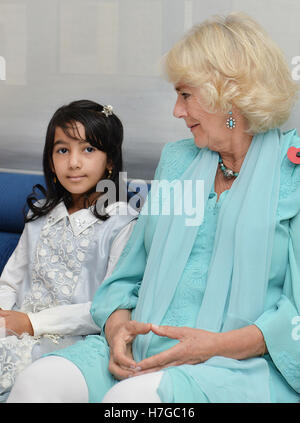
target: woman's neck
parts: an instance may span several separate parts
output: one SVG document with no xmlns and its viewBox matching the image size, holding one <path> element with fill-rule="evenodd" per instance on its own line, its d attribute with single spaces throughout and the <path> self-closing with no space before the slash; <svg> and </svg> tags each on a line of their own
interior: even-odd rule
<svg viewBox="0 0 300 423">
<path fill-rule="evenodd" d="M 245 157 L 252 141 L 253 136 L 248 134 L 244 133 L 242 138 L 240 137 L 233 137 L 228 144 L 221 147 L 218 151 L 220 155 L 225 166 L 235 172 L 239 172 Z"/>
</svg>

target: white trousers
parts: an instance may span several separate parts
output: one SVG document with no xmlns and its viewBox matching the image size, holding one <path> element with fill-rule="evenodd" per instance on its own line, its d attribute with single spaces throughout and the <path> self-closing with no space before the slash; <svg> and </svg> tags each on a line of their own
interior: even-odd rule
<svg viewBox="0 0 300 423">
<path fill-rule="evenodd" d="M 18 376 L 7 400 L 7 403 L 88 403 L 88 389 L 84 377 L 75 364 L 65 358 L 57 356 L 47 356 L 34 362 L 29 366 Z M 160 403 L 161 401 L 156 391 L 159 385 L 163 372 L 157 372 L 130 378 L 122 381 L 118 383 L 109 390 L 103 399 L 103 402 L 118 403 Z"/>
</svg>

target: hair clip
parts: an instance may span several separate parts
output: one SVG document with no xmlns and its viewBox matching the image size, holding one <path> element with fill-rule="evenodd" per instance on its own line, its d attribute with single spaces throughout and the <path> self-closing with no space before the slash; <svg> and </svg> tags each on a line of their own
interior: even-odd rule
<svg viewBox="0 0 300 423">
<path fill-rule="evenodd" d="M 300 148 L 292 147 L 290 147 L 287 152 L 287 156 L 290 161 L 295 164 L 300 164 Z"/>
<path fill-rule="evenodd" d="M 113 107 L 110 105 L 107 105 L 103 106 L 103 108 L 102 113 L 105 114 L 106 118 L 107 117 L 113 114 Z"/>
</svg>

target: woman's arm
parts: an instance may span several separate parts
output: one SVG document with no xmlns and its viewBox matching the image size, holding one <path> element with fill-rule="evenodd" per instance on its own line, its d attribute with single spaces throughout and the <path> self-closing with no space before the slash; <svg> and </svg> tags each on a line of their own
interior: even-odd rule
<svg viewBox="0 0 300 423">
<path fill-rule="evenodd" d="M 288 267 L 286 272 L 285 281 L 282 294 L 277 304 L 273 307 L 262 314 L 254 324 L 262 331 L 268 350 L 268 352 L 276 367 L 287 382 L 295 391 L 300 392 L 300 337 L 297 332 L 297 325 L 299 329 L 300 315 L 300 217 L 300 212 L 290 221 L 289 232 L 290 236 L 288 258 Z M 291 204 L 295 204 L 299 203 L 299 189 L 295 193 L 295 197 Z"/>
<path fill-rule="evenodd" d="M 243 328 L 221 333 L 210 332 L 205 330 L 186 327 L 161 326 L 151 325 L 151 329 L 157 336 L 164 336 L 179 340 L 177 344 L 171 348 L 163 352 L 143 360 L 136 365 L 142 369 L 135 374 L 137 375 L 160 370 L 167 367 L 188 364 L 196 364 L 204 362 L 215 356 L 222 356 L 239 360 L 262 355 L 266 352 L 264 339 L 262 333 L 254 324 Z"/>
<path fill-rule="evenodd" d="M 267 349 L 263 334 L 259 328 L 255 325 L 250 325 L 239 329 L 237 329 L 222 333 L 219 334 L 219 344 L 218 348 L 221 356 L 227 357 L 240 360 L 249 358 L 253 357 L 262 356 L 267 353 Z"/>
</svg>

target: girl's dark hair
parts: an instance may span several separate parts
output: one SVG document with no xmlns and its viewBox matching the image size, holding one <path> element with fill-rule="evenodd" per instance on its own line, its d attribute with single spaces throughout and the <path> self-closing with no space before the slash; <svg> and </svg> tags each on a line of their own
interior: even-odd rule
<svg viewBox="0 0 300 423">
<path fill-rule="evenodd" d="M 25 222 L 29 222 L 47 214 L 62 200 L 68 209 L 72 204 L 72 196 L 58 181 L 54 182 L 54 174 L 52 170 L 52 157 L 56 127 L 60 127 L 66 135 L 74 139 L 80 138 L 74 122 L 79 122 L 84 126 L 86 139 L 91 145 L 107 154 L 107 162 L 111 164 L 112 168 L 112 173 L 108 178 L 114 182 L 116 189 L 116 200 L 119 201 L 119 172 L 121 172 L 123 167 L 122 154 L 123 128 L 122 124 L 118 117 L 114 114 L 106 116 L 103 112 L 103 106 L 92 101 L 86 100 L 79 100 L 63 106 L 58 109 L 54 114 L 48 125 L 43 155 L 43 168 L 46 185 L 46 190 L 42 185 L 38 184 L 33 187 L 33 192 L 27 197 L 27 205 L 31 212 L 29 217 L 25 217 Z M 41 197 L 37 192 L 38 189 L 45 198 L 43 205 L 35 205 L 36 201 Z M 93 207 L 93 213 L 100 219 L 105 220 L 108 216 L 98 214 L 97 207 Z M 85 194 L 86 206 L 89 206 L 89 196 L 95 189 Z M 74 133 L 78 134 L 78 137 L 74 137 Z M 104 174 L 104 178 L 109 176 Z"/>
</svg>

